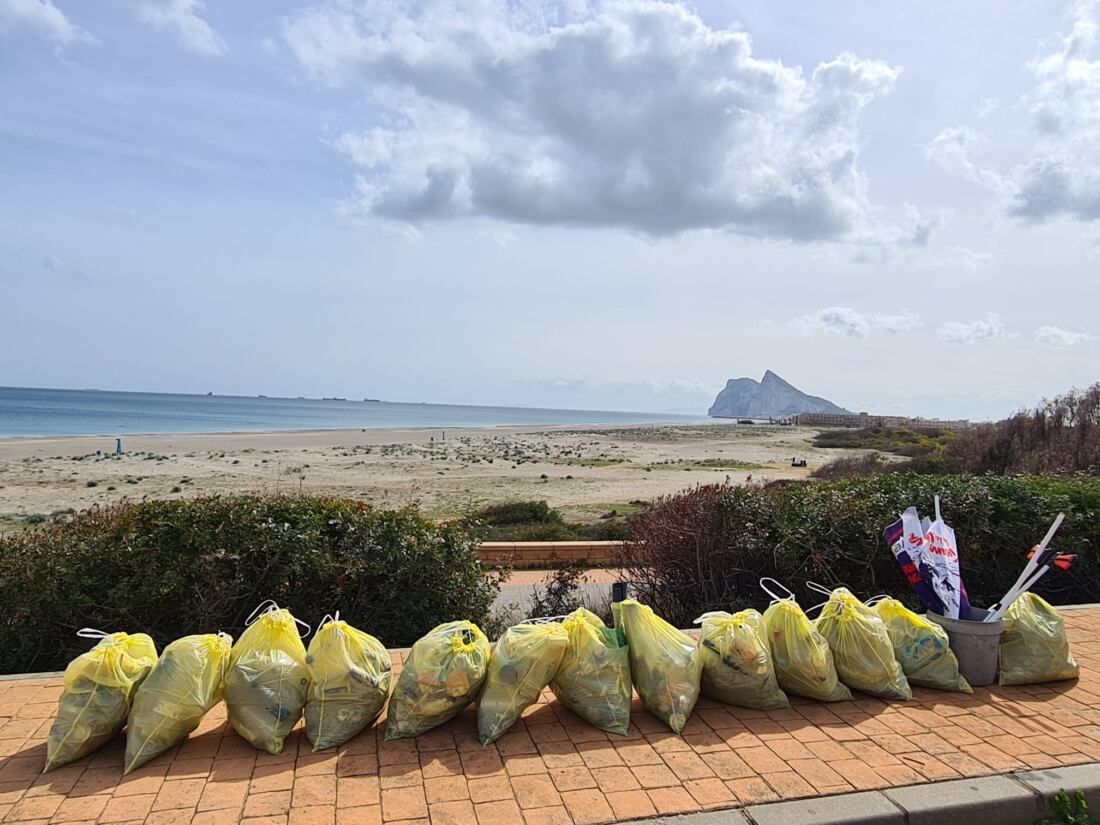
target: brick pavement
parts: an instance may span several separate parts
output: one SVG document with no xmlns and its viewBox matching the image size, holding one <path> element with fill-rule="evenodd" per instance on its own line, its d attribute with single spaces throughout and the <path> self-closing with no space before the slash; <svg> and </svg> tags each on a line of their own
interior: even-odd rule
<svg viewBox="0 0 1100 825">
<path fill-rule="evenodd" d="M 337 751 L 313 754 L 299 728 L 278 757 L 256 751 L 227 728 L 223 705 L 214 710 L 185 744 L 122 778 L 122 738 L 75 764 L 41 776 L 47 734 L 61 689 L 59 677 L 0 681 L 0 822 L 7 823 L 113 823 L 247 825 L 589 825 L 669 814 L 1082 763 L 1100 761 L 1100 607 L 1066 612 L 1072 648 L 1082 669 L 1079 682 L 976 690 L 973 696 L 915 689 L 913 702 L 885 702 L 867 697 L 826 705 L 792 697 L 792 708 L 767 712 L 744 710 L 701 699 L 681 738 L 637 706 L 627 737 L 608 735 L 585 724 L 556 703 L 548 692 L 496 746 L 482 748 L 477 741 L 473 711 L 415 740 L 383 743 L 381 722 Z"/>
</svg>

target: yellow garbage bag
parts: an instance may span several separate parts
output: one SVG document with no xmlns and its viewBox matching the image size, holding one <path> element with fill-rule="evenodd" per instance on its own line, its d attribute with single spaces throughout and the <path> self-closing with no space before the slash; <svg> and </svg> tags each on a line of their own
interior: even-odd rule
<svg viewBox="0 0 1100 825">
<path fill-rule="evenodd" d="M 341 621 L 338 612 L 335 617 L 324 621 L 309 644 L 306 660 L 310 676 L 310 684 L 304 712 L 306 734 L 316 751 L 341 745 L 369 726 L 380 713 L 389 695 L 392 676 L 390 654 L 376 638 Z"/>
<path fill-rule="evenodd" d="M 875 612 L 865 605 L 844 587 L 834 589 L 815 623 L 816 628 L 829 644 L 840 680 L 847 686 L 884 699 L 907 700 L 912 699 L 912 692 L 904 673 L 894 654 L 894 649 L 885 625 Z"/>
<path fill-rule="evenodd" d="M 972 688 L 959 671 L 959 664 L 949 645 L 948 637 L 943 628 L 924 617 L 911 611 L 896 599 L 885 598 L 875 604 L 873 609 L 885 625 L 897 659 L 910 684 L 934 689 L 972 693 Z"/>
<path fill-rule="evenodd" d="M 99 639 L 98 643 L 89 651 L 77 657 L 67 666 L 56 716 L 48 735 L 45 771 L 50 771 L 91 753 L 118 734 L 125 724 L 136 690 L 156 663 L 157 653 L 153 640 L 147 634 L 105 633 L 87 628 L 78 632 L 78 637 Z"/>
<path fill-rule="evenodd" d="M 414 644 L 399 676 L 389 707 L 385 739 L 389 740 L 416 736 L 451 719 L 476 698 L 484 682 L 490 658 L 490 645 L 484 633 L 472 622 L 464 620 L 439 625 Z"/>
<path fill-rule="evenodd" d="M 303 624 L 286 609 L 281 609 L 272 601 L 259 606 L 250 618 L 251 622 L 232 648 L 229 666 L 225 678 L 225 695 L 229 720 L 234 730 L 255 747 L 276 755 L 282 751 L 285 740 L 300 718 L 306 701 L 309 675 L 306 663 L 306 651 L 295 624 Z"/>
<path fill-rule="evenodd" d="M 789 700 L 778 684 L 763 627 L 763 618 L 758 611 L 749 609 L 733 614 L 722 612 L 707 613 L 702 616 L 699 642 L 702 665 L 701 691 L 704 696 L 726 703 L 754 709 L 777 709 L 789 706 Z"/>
<path fill-rule="evenodd" d="M 550 686 L 557 699 L 571 711 L 597 728 L 622 735 L 628 733 L 632 695 L 632 685 L 628 650 L 622 629 L 607 627 L 598 616 L 584 608 L 578 608 L 561 623 L 568 636 L 568 645 L 556 675 Z"/>
<path fill-rule="evenodd" d="M 1056 609 L 1036 594 L 1027 591 L 1007 609 L 1004 615 L 1004 629 L 999 650 L 999 685 L 1021 685 L 1078 678 L 1079 668 L 1070 651 L 1063 619 Z"/>
<path fill-rule="evenodd" d="M 223 698 L 223 680 L 228 664 L 232 641 L 230 636 L 220 633 L 186 636 L 169 644 L 147 677 L 137 689 L 127 722 L 124 772 L 128 773 L 183 741 L 197 728 L 205 714 Z"/>
<path fill-rule="evenodd" d="M 613 605 L 616 625 L 622 627 L 627 641 L 633 682 L 646 708 L 678 734 L 683 730 L 699 696 L 701 675 L 701 662 L 696 641 L 657 616 L 651 608 L 632 599 L 628 599 Z"/>
<path fill-rule="evenodd" d="M 478 724 L 479 740 L 483 746 L 492 743 L 511 727 L 527 707 L 535 703 L 542 691 L 551 681 L 556 674 L 569 643 L 568 633 L 560 623 L 553 622 L 542 624 L 521 624 L 508 628 L 493 646 L 484 687 L 478 703 Z"/>
<path fill-rule="evenodd" d="M 832 653 L 826 640 L 815 628 L 799 605 L 791 598 L 780 599 L 772 603 L 763 614 L 763 621 L 778 683 L 785 692 L 822 701 L 843 701 L 852 699 L 849 689 L 839 681 Z"/>
</svg>

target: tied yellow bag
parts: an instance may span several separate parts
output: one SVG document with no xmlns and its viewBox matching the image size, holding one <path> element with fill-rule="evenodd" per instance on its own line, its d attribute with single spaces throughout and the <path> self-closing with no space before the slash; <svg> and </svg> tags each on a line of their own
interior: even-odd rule
<svg viewBox="0 0 1100 825">
<path fill-rule="evenodd" d="M 537 701 L 542 691 L 551 681 L 557 672 L 569 643 L 568 633 L 560 623 L 551 622 L 542 624 L 519 624 L 507 629 L 493 647 L 484 687 L 478 704 L 478 725 L 479 739 L 482 745 L 491 744 L 512 726 L 525 709 Z"/>
<path fill-rule="evenodd" d="M 1063 619 L 1056 609 L 1036 594 L 1027 591 L 1009 607 L 1004 615 L 1004 629 L 999 652 L 999 685 L 1021 685 L 1078 678 L 1079 668 L 1070 651 Z"/>
<path fill-rule="evenodd" d="M 885 625 L 875 612 L 865 605 L 844 587 L 833 590 L 814 625 L 830 645 L 839 679 L 847 686 L 884 699 L 910 700 L 913 692 L 894 654 L 893 646 Z"/>
<path fill-rule="evenodd" d="M 657 616 L 651 608 L 632 599 L 613 604 L 616 626 L 621 626 L 627 641 L 633 682 L 647 709 L 678 734 L 683 730 L 699 696 L 701 675 L 701 662 L 696 641 Z"/>
<path fill-rule="evenodd" d="M 249 624 L 233 647 L 225 680 L 225 695 L 229 720 L 235 731 L 255 747 L 273 754 L 282 752 L 285 740 L 300 718 L 306 701 L 309 675 L 306 663 L 306 651 L 296 625 L 301 624 L 308 634 L 309 628 L 285 609 L 280 609 L 272 600 L 259 605 L 249 619 Z"/>
<path fill-rule="evenodd" d="M 117 735 L 125 724 L 136 689 L 146 677 L 156 662 L 157 654 L 153 640 L 146 634 L 107 633 L 86 628 L 78 632 L 77 636 L 100 640 L 91 650 L 77 657 L 67 666 L 56 716 L 47 738 L 47 754 L 44 772 L 50 771 L 89 754 Z"/>
<path fill-rule="evenodd" d="M 550 686 L 557 699 L 584 720 L 602 730 L 623 735 L 628 732 L 632 697 L 632 685 L 628 649 L 621 629 L 606 627 L 597 615 L 581 607 L 568 616 L 562 623 L 568 637 L 568 645 L 556 675 Z"/>
<path fill-rule="evenodd" d="M 972 688 L 959 671 L 959 662 L 950 648 L 947 635 L 943 628 L 924 617 L 909 610 L 898 599 L 884 598 L 876 603 L 873 609 L 885 625 L 897 659 L 910 684 L 935 689 L 973 694 Z"/>
<path fill-rule="evenodd" d="M 416 736 L 451 719 L 475 699 L 484 682 L 490 658 L 490 645 L 483 632 L 473 622 L 462 620 L 439 625 L 414 644 L 399 676 L 389 707 L 385 739 L 389 740 Z"/>
<path fill-rule="evenodd" d="M 701 692 L 706 697 L 730 704 L 755 709 L 777 709 L 789 706 L 789 700 L 778 684 L 763 627 L 763 618 L 759 612 L 750 609 L 733 614 L 718 612 L 704 614 L 697 622 L 701 621 L 700 644 L 700 656 L 702 660 Z"/>
<path fill-rule="evenodd" d="M 310 684 L 304 712 L 306 734 L 316 751 L 341 745 L 365 729 L 380 713 L 389 695 L 392 677 L 392 668 L 389 652 L 376 638 L 341 621 L 338 612 L 334 617 L 325 619 L 309 644 L 306 660 L 310 675 Z"/>
<path fill-rule="evenodd" d="M 185 636 L 168 645 L 147 677 L 137 689 L 127 723 L 124 772 L 128 773 L 184 740 L 196 729 L 207 712 L 223 698 L 223 678 L 228 664 L 232 640 L 226 633 Z"/>
<path fill-rule="evenodd" d="M 762 579 L 761 586 L 774 600 L 763 614 L 764 626 L 779 686 L 788 693 L 822 701 L 841 701 L 853 699 L 850 690 L 839 681 L 832 653 L 826 640 L 815 628 L 796 601 L 793 594 L 774 579 Z M 788 594 L 782 597 L 776 595 L 765 583 Z"/>
</svg>

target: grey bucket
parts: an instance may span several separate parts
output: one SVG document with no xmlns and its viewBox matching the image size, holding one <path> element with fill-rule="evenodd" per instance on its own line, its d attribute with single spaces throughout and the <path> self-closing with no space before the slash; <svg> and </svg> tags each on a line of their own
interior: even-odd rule
<svg viewBox="0 0 1100 825">
<path fill-rule="evenodd" d="M 958 660 L 960 672 L 972 686 L 983 686 L 995 684 L 997 677 L 1000 640 L 1003 630 L 1003 620 L 988 623 L 980 620 L 989 614 L 987 610 L 971 607 L 969 620 L 961 620 L 944 617 L 930 611 L 926 614 L 928 619 L 941 626 L 946 631 L 951 649 Z"/>
</svg>

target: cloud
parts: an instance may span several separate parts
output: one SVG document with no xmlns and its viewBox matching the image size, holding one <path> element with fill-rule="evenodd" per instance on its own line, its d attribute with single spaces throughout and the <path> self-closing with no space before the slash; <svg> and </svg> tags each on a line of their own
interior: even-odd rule
<svg viewBox="0 0 1100 825">
<path fill-rule="evenodd" d="M 942 269 L 961 270 L 972 275 L 988 267 L 992 262 L 994 257 L 992 253 L 978 251 L 967 247 L 953 246 L 940 252 L 923 257 L 914 263 L 919 269 Z"/>
<path fill-rule="evenodd" d="M 892 231 L 876 225 L 859 159 L 862 109 L 891 90 L 901 70 L 883 62 L 843 54 L 808 71 L 754 54 L 751 37 L 742 31 L 713 28 L 682 4 L 652 0 L 547 0 L 543 2 L 432 0 L 410 5 L 370 0 L 316 4 L 286 20 L 284 40 L 303 70 L 322 86 L 363 88 L 384 114 L 372 128 L 344 134 L 331 141 L 357 169 L 355 207 L 366 217 L 415 224 L 477 216 L 523 224 L 622 228 L 656 237 L 704 229 L 804 242 L 856 238 Z M 902 242 L 925 243 L 929 229 L 919 223 L 903 232 Z"/>
<path fill-rule="evenodd" d="M 42 267 L 48 272 L 65 279 L 85 283 L 91 283 L 91 278 L 80 267 L 71 261 L 55 255 L 48 255 L 42 261 Z"/>
<path fill-rule="evenodd" d="M 1086 331 L 1076 331 L 1068 330 L 1055 326 L 1045 326 L 1038 326 L 1034 331 L 1034 338 L 1037 343 L 1058 348 L 1066 348 L 1095 340 L 1095 336 Z"/>
<path fill-rule="evenodd" d="M 204 0 L 135 0 L 134 7 L 140 19 L 157 30 L 166 29 L 173 29 L 183 47 L 198 54 L 217 56 L 227 52 L 228 48 L 224 40 L 201 15 L 205 9 Z"/>
<path fill-rule="evenodd" d="M 806 336 L 821 334 L 854 339 L 864 339 L 874 332 L 882 332 L 894 335 L 916 329 L 924 325 L 924 320 L 916 314 L 906 311 L 892 315 L 880 314 L 866 315 L 850 307 L 832 307 L 820 309 L 811 314 L 797 318 L 791 323 Z"/>
<path fill-rule="evenodd" d="M 986 319 L 967 323 L 955 321 L 944 322 L 936 330 L 936 335 L 943 342 L 956 345 L 972 345 L 982 341 L 1006 339 L 1009 335 L 1001 317 L 994 313 L 986 313 Z"/>
<path fill-rule="evenodd" d="M 63 46 L 78 42 L 94 42 L 94 38 L 82 29 L 74 25 L 60 9 L 53 5 L 52 0 L 0 0 L 0 33 L 17 28 L 28 28 L 36 32 L 39 36 Z"/>
<path fill-rule="evenodd" d="M 1015 106 L 1028 114 L 1023 138 L 1028 148 L 1024 157 L 1006 170 L 998 170 L 979 158 L 987 137 L 970 126 L 956 126 L 943 130 L 925 148 L 926 157 L 947 171 L 978 183 L 996 194 L 1003 214 L 1036 224 L 1063 217 L 1085 222 L 1100 220 L 1100 153 L 1095 152 L 1100 139 L 1100 55 L 1095 3 L 1078 2 L 1071 6 L 1071 30 L 1048 41 L 1024 68 L 1034 85 Z"/>
</svg>

